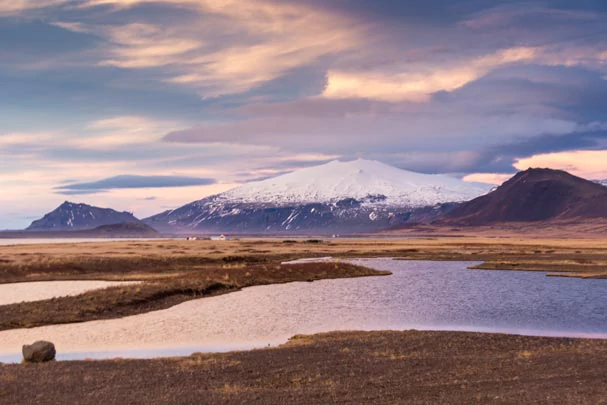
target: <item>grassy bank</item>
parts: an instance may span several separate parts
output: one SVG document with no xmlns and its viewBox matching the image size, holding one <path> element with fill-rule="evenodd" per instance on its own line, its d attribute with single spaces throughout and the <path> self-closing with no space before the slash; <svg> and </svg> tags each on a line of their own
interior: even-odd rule
<svg viewBox="0 0 607 405">
<path fill-rule="evenodd" d="M 492 334 L 408 331 L 404 332 L 346 332 L 298 337 L 287 344 L 277 348 L 220 354 L 198 354 L 182 358 L 142 360 L 75 361 L 30 365 L 0 365 L 0 402 L 13 404 L 100 403 L 158 404 L 228 404 L 241 403 L 285 404 L 335 403 L 368 404 L 403 403 L 412 404 L 445 403 L 453 404 L 492 403 L 601 404 L 607 399 L 607 341 L 594 340 L 528 337 Z"/>
</svg>

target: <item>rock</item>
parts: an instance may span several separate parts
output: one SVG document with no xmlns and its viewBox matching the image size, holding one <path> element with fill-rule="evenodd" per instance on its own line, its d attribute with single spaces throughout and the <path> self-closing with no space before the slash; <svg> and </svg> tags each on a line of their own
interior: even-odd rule
<svg viewBox="0 0 607 405">
<path fill-rule="evenodd" d="M 50 342 L 44 341 L 38 341 L 30 345 L 23 345 L 22 351 L 24 362 L 28 363 L 35 363 L 46 362 L 51 361 L 55 359 L 56 351 L 54 344 Z"/>
</svg>

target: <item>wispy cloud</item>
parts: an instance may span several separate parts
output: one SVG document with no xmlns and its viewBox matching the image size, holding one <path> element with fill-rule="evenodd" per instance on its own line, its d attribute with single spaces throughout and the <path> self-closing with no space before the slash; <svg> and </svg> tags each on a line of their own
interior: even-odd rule
<svg viewBox="0 0 607 405">
<path fill-rule="evenodd" d="M 90 149 L 109 149 L 124 145 L 145 145 L 160 139 L 162 135 L 169 131 L 179 128 L 179 124 L 174 122 L 159 120 L 142 116 L 118 116 L 101 119 L 91 122 L 86 127 L 90 133 L 88 136 L 74 138 L 66 141 L 64 145 L 75 147 Z"/>
<path fill-rule="evenodd" d="M 534 48 L 524 47 L 501 50 L 491 54 L 461 62 L 454 66 L 443 66 L 431 68 L 426 67 L 421 71 L 393 74 L 382 72 L 354 72 L 328 71 L 328 83 L 323 93 L 323 97 L 340 99 L 357 98 L 364 98 L 385 101 L 428 101 L 433 93 L 441 91 L 453 91 L 485 75 L 495 68 L 511 63 L 532 61 L 537 52 Z"/>
<path fill-rule="evenodd" d="M 593 11 L 562 9 L 530 2 L 525 4 L 512 4 L 500 5 L 474 14 L 460 23 L 463 25 L 476 30 L 494 29 L 501 27 L 510 27 L 515 26 L 520 20 L 529 21 L 535 19 L 546 19 L 553 20 L 558 23 L 570 23 L 571 21 L 588 22 L 596 21 L 600 19 L 600 13 Z"/>
<path fill-rule="evenodd" d="M 190 7 L 199 18 L 186 24 L 156 25 L 148 23 L 133 23 L 118 25 L 77 24 L 61 22 L 57 23 L 61 27 L 79 32 L 92 32 L 105 38 L 106 42 L 100 49 L 97 64 L 103 66 L 112 66 L 128 69 L 146 69 L 165 66 L 165 82 L 196 88 L 204 98 L 244 92 L 280 76 L 291 70 L 317 61 L 323 57 L 354 49 L 364 42 L 363 27 L 342 15 L 329 13 L 305 3 L 278 2 L 266 0 L 254 0 L 239 2 L 231 0 L 165 1 L 131 0 L 92 0 L 84 3 L 85 8 L 109 4 L 119 10 L 150 3 L 163 3 L 169 5 Z"/>
<path fill-rule="evenodd" d="M 34 145 L 50 141 L 54 139 L 56 135 L 51 133 L 39 132 L 41 133 L 0 133 L 0 146 L 6 147 L 20 145 Z"/>
<path fill-rule="evenodd" d="M 192 56 L 192 52 L 202 47 L 202 42 L 191 38 L 182 37 L 172 29 L 163 28 L 149 24 L 134 23 L 125 25 L 112 27 L 103 27 L 99 32 L 105 35 L 109 43 L 106 47 L 105 59 L 100 61 L 100 65 L 114 66 L 129 69 L 148 68 L 178 64 L 185 64 Z"/>
<path fill-rule="evenodd" d="M 464 181 L 473 182 L 477 182 L 489 184 L 500 185 L 509 179 L 513 176 L 512 174 L 490 173 L 474 173 L 464 176 L 463 179 Z"/>
<path fill-rule="evenodd" d="M 198 178 L 178 176 L 149 176 L 127 175 L 120 175 L 92 182 L 65 184 L 55 188 L 61 193 L 67 194 L 86 193 L 92 193 L 114 189 L 160 188 L 182 187 L 193 186 L 204 186 L 217 183 L 215 179 L 205 178 Z"/>
<path fill-rule="evenodd" d="M 591 179 L 607 179 L 607 150 L 579 150 L 563 152 L 543 154 L 517 159 L 514 164 L 514 167 L 519 170 L 525 170 L 529 168 L 548 168 L 564 170 L 579 176 Z"/>
<path fill-rule="evenodd" d="M 13 15 L 17 15 L 30 10 L 35 10 L 67 3 L 67 0 L 0 0 L 0 16 L 4 15 L 7 16 Z"/>
</svg>

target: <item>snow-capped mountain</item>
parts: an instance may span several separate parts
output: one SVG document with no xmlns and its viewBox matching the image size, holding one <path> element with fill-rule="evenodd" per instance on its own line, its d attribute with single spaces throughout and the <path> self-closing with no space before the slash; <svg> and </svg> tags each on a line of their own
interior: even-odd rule
<svg viewBox="0 0 607 405">
<path fill-rule="evenodd" d="M 395 206 L 422 207 L 447 202 L 466 201 L 488 192 L 489 188 L 483 184 L 466 182 L 449 176 L 424 174 L 403 170 L 377 161 L 360 159 L 348 162 L 334 161 L 318 166 L 303 169 L 277 177 L 244 185 L 231 190 L 221 195 L 226 201 L 235 202 L 274 204 L 281 206 L 297 203 L 328 203 L 350 198 L 361 200 L 376 196 L 380 199 L 371 198 L 369 202 Z"/>
<path fill-rule="evenodd" d="M 104 225 L 110 225 L 122 223 L 135 223 L 140 221 L 128 212 L 119 212 L 112 209 L 104 208 L 100 208 L 84 204 L 79 204 L 66 201 L 59 207 L 47 214 L 42 218 L 34 221 L 26 230 L 31 231 L 50 231 L 79 230 L 92 229 Z"/>
<path fill-rule="evenodd" d="M 159 230 L 170 231 L 227 232 L 256 233 L 263 232 L 320 233 L 347 233 L 377 230 L 410 222 L 424 222 L 433 220 L 454 208 L 458 202 L 466 201 L 484 194 L 490 190 L 491 186 L 483 184 L 465 182 L 448 176 L 422 174 L 399 169 L 379 162 L 359 159 L 355 161 L 345 162 L 335 161 L 265 180 L 246 184 L 223 193 L 188 204 L 178 209 L 162 213 L 144 220 L 148 224 Z"/>
</svg>

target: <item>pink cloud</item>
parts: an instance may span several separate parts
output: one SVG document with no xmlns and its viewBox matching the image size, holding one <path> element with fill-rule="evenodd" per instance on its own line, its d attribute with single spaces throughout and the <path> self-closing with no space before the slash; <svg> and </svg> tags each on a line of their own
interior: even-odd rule
<svg viewBox="0 0 607 405">
<path fill-rule="evenodd" d="M 576 151 L 571 151 L 536 155 L 529 157 L 517 159 L 514 164 L 514 167 L 519 170 L 525 170 L 531 167 L 536 167 L 558 169 L 567 171 L 578 176 L 590 179 L 607 179 L 607 150 L 578 150 Z"/>
</svg>

